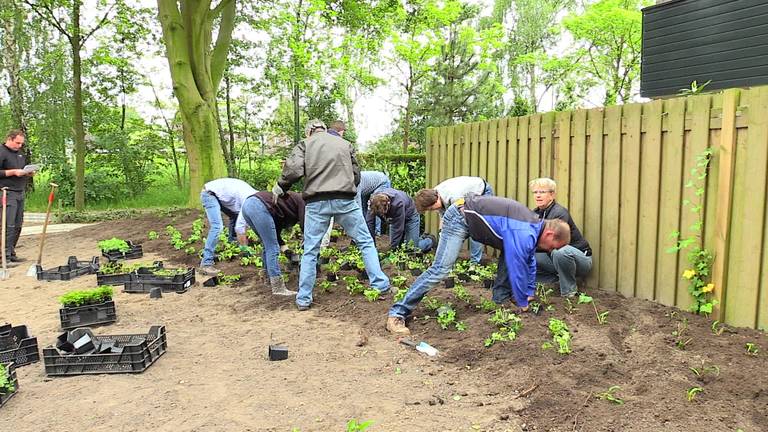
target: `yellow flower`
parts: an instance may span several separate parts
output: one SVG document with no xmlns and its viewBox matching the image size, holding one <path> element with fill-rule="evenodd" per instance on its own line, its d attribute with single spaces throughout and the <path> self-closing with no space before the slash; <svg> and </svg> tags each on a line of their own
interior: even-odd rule
<svg viewBox="0 0 768 432">
<path fill-rule="evenodd" d="M 689 280 L 693 278 L 696 274 L 695 270 L 691 269 L 689 269 L 684 271 L 682 277 Z"/>
<path fill-rule="evenodd" d="M 706 293 L 711 292 L 714 290 L 714 284 L 712 283 L 710 283 L 708 284 L 702 288 L 702 292 Z"/>
</svg>

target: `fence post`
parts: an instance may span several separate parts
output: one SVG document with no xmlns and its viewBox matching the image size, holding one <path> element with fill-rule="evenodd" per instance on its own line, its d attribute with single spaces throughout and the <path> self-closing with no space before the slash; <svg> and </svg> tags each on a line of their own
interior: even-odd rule
<svg viewBox="0 0 768 432">
<path fill-rule="evenodd" d="M 734 152 L 736 141 L 736 126 L 735 122 L 740 92 L 737 88 L 724 91 L 723 97 L 722 121 L 720 141 L 716 155 L 719 159 L 718 184 L 716 203 L 716 216 L 714 261 L 713 265 L 712 280 L 715 287 L 714 292 L 714 298 L 720 303 L 713 309 L 713 316 L 722 321 L 726 297 L 725 293 L 726 287 L 729 234 L 729 229 L 731 221 L 732 193 L 733 172 L 735 159 Z"/>
</svg>

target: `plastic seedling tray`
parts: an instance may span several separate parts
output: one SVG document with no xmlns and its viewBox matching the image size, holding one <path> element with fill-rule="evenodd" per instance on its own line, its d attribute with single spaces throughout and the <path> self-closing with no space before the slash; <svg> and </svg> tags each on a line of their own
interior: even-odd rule
<svg viewBox="0 0 768 432">
<path fill-rule="evenodd" d="M 99 304 L 76 307 L 64 307 L 59 309 L 60 315 L 61 328 L 65 330 L 80 327 L 103 324 L 108 324 L 116 322 L 117 318 L 114 300 L 110 300 Z"/>
<path fill-rule="evenodd" d="M 13 362 L 18 367 L 39 361 L 40 357 L 39 354 L 37 338 L 29 336 L 28 328 L 25 325 L 15 326 L 8 324 L 0 326 L 0 363 L 8 363 Z"/>
<path fill-rule="evenodd" d="M 99 261 L 98 257 L 93 257 L 91 261 L 78 261 L 75 256 L 69 256 L 67 265 L 45 270 L 43 270 L 41 266 L 37 265 L 37 280 L 70 280 L 73 278 L 83 275 L 96 273 L 99 268 Z"/>
<path fill-rule="evenodd" d="M 107 258 L 108 261 L 111 262 L 119 260 L 126 260 L 140 258 L 143 256 L 143 250 L 141 245 L 134 245 L 131 241 L 127 241 L 130 248 L 127 252 L 112 251 L 108 252 L 103 252 L 102 250 L 102 255 Z"/>
<path fill-rule="evenodd" d="M 105 274 L 98 272 L 96 273 L 97 279 L 97 286 L 108 285 L 122 285 L 126 283 L 131 281 L 130 275 L 132 272 L 127 273 L 111 274 Z M 145 269 L 154 270 L 163 268 L 163 261 L 155 261 L 151 267 L 141 267 L 138 269 Z"/>
<path fill-rule="evenodd" d="M 5 393 L 3 390 L 0 390 L 0 408 L 4 405 L 15 395 L 19 388 L 17 376 L 16 375 L 15 364 L 12 362 L 7 364 L 3 364 L 6 369 L 6 377 L 13 386 L 15 391 Z"/>
<path fill-rule="evenodd" d="M 87 336 L 94 349 L 84 354 L 72 354 L 60 351 L 52 346 L 44 348 L 43 353 L 46 375 L 51 376 L 66 376 L 90 374 L 131 373 L 141 373 L 151 366 L 167 349 L 166 331 L 164 326 L 152 326 L 147 334 L 117 335 L 96 336 L 87 328 L 81 328 L 69 333 L 79 337 L 78 341 Z"/>
<path fill-rule="evenodd" d="M 195 273 L 194 268 L 188 268 L 184 273 L 167 276 L 155 275 L 151 269 L 139 269 L 136 273 L 130 274 L 131 279 L 124 284 L 124 292 L 133 293 L 149 293 L 152 288 L 161 288 L 163 292 L 168 292 L 185 293 L 195 282 Z"/>
</svg>

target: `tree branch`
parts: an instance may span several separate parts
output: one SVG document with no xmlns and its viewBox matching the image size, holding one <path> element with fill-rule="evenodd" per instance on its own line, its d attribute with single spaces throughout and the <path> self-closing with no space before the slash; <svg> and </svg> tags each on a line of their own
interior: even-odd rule
<svg viewBox="0 0 768 432">
<path fill-rule="evenodd" d="M 225 3 L 225 7 L 221 11 L 221 17 L 216 41 L 211 56 L 211 63 L 210 67 L 211 73 L 211 80 L 214 90 L 217 91 L 224 72 L 227 66 L 227 59 L 231 43 L 233 30 L 235 25 L 236 4 L 235 0 L 223 0 L 214 10 L 218 10 Z"/>
<path fill-rule="evenodd" d="M 231 4 L 235 4 L 235 0 L 221 0 L 221 2 L 215 7 L 210 11 L 210 15 L 209 15 L 212 19 L 221 14 L 224 9 Z"/>
<path fill-rule="evenodd" d="M 45 21 L 53 26 L 62 34 L 69 39 L 70 43 L 73 41 L 71 36 L 56 18 L 51 9 L 46 4 L 40 5 L 31 2 L 27 0 L 23 0 L 33 11 Z M 38 7 L 41 7 L 47 11 L 50 16 L 47 16 L 38 10 Z"/>
<path fill-rule="evenodd" d="M 96 26 L 82 38 L 81 45 L 85 43 L 90 36 L 91 36 L 106 23 L 108 17 L 111 12 L 117 4 L 115 1 L 109 8 Z"/>
</svg>

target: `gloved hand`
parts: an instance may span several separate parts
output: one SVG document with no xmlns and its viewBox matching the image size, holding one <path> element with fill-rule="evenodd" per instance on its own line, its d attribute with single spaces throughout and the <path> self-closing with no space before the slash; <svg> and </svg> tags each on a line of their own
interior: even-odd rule
<svg viewBox="0 0 768 432">
<path fill-rule="evenodd" d="M 284 194 L 285 193 L 281 187 L 276 183 L 274 187 L 272 188 L 273 200 L 273 204 L 277 204 L 278 198 Z"/>
</svg>

